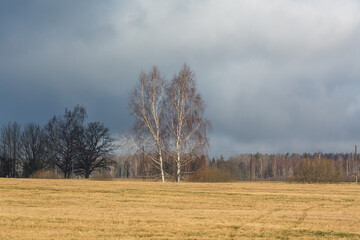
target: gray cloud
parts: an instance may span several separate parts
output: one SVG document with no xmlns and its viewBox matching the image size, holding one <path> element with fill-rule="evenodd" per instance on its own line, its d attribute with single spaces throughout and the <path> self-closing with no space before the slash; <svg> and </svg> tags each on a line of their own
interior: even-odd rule
<svg viewBox="0 0 360 240">
<path fill-rule="evenodd" d="M 11 1 L 1 1 L 0 13 L 0 124 L 10 120 L 46 122 L 53 114 L 61 114 L 65 107 L 81 104 L 87 106 L 90 118 L 102 121 L 115 132 L 125 131 L 131 124 L 126 107 L 127 103 L 127 94 L 135 84 L 141 70 L 148 71 L 155 63 L 169 79 L 179 70 L 185 61 L 196 71 L 199 90 L 207 103 L 207 115 L 214 125 L 211 135 L 212 155 L 226 155 L 247 152 L 310 152 L 314 151 L 335 152 L 351 151 L 352 145 L 359 142 L 360 97 L 356 94 L 360 88 L 360 50 L 358 45 L 360 38 L 360 4 L 356 1 L 283 1 L 270 2 L 265 1 L 150 1 L 33 1 L 18 3 Z"/>
</svg>

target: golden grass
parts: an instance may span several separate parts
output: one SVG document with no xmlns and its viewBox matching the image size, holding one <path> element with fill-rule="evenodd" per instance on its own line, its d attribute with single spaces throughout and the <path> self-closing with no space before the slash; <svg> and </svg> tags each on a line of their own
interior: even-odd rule
<svg viewBox="0 0 360 240">
<path fill-rule="evenodd" d="M 320 184 L 316 185 L 262 182 L 240 183 L 170 183 L 131 181 L 52 180 L 26 179 L 0 179 L 0 239 L 260 239 L 360 239 L 360 185 L 352 184 Z"/>
</svg>

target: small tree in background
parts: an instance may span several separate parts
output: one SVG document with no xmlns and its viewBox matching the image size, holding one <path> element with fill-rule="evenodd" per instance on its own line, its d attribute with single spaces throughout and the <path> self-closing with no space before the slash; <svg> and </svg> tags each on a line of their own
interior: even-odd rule
<svg viewBox="0 0 360 240">
<path fill-rule="evenodd" d="M 21 129 L 20 125 L 16 122 L 10 123 L 4 126 L 1 130 L 0 143 L 1 167 L 3 177 L 17 177 L 21 174 L 18 172 L 18 168 L 20 160 L 21 136 Z"/>
<path fill-rule="evenodd" d="M 116 148 L 114 142 L 115 140 L 110 136 L 109 129 L 105 127 L 102 123 L 98 122 L 89 122 L 86 127 L 82 127 L 77 137 L 77 141 L 75 169 L 75 174 L 84 176 L 85 178 L 89 178 L 90 174 L 94 171 L 100 169 L 108 170 L 110 165 L 114 164 L 113 163 L 110 158 L 112 153 Z"/>
<path fill-rule="evenodd" d="M 33 173 L 42 169 L 48 169 L 50 162 L 49 163 L 50 156 L 46 136 L 43 129 L 39 125 L 34 123 L 31 123 L 26 125 L 21 135 L 21 155 L 23 171 L 23 176 L 28 177 L 33 174 Z"/>
<path fill-rule="evenodd" d="M 75 160 L 77 152 L 77 142 L 78 136 L 81 132 L 84 122 L 87 116 L 85 108 L 77 105 L 73 110 L 73 111 L 66 109 L 63 116 L 54 116 L 45 127 L 49 143 L 52 150 L 52 154 L 56 165 L 62 172 L 64 174 L 64 178 L 69 178 L 74 172 L 74 168 Z"/>
</svg>

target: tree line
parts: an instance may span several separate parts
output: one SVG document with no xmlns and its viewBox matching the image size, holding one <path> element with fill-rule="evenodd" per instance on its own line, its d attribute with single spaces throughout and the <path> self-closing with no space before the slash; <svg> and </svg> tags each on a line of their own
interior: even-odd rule
<svg viewBox="0 0 360 240">
<path fill-rule="evenodd" d="M 28 177 L 40 170 L 51 170 L 62 173 L 65 179 L 76 176 L 88 178 L 92 172 L 101 169 L 108 169 L 113 163 L 111 159 L 111 154 L 116 148 L 115 141 L 110 135 L 109 129 L 99 122 L 92 122 L 86 123 L 87 114 L 85 107 L 77 106 L 72 110 L 65 109 L 63 116 L 55 116 L 44 126 L 34 123 L 27 124 L 23 127 L 16 122 L 10 122 L 1 128 L 0 137 L 0 177 Z"/>
<path fill-rule="evenodd" d="M 313 182 L 328 182 L 355 181 L 358 166 L 356 162 L 359 156 L 355 157 L 355 153 L 319 153 L 289 154 L 262 154 L 258 153 L 254 154 L 241 154 L 236 156 L 232 156 L 226 159 L 222 156 L 210 159 L 205 155 L 196 158 L 186 166 L 186 171 L 192 174 L 186 176 L 186 180 L 191 181 L 219 182 L 226 181 L 292 181 L 312 183 Z M 153 167 L 150 160 L 139 153 L 132 155 L 123 155 L 118 157 L 115 161 L 117 170 L 113 173 L 113 177 L 147 179 L 157 175 L 157 169 Z M 176 176 L 176 169 L 170 164 L 165 164 L 166 171 Z M 126 169 L 126 176 L 121 170 Z"/>
<path fill-rule="evenodd" d="M 331 177 L 333 177 L 335 181 L 354 181 L 357 173 L 356 168 L 358 167 L 357 163 L 358 155 L 356 158 L 354 153 L 320 153 L 288 154 L 262 154 L 258 153 L 254 154 L 243 154 L 230 157 L 226 160 L 221 156 L 220 158 L 212 158 L 209 162 L 209 168 L 217 168 L 225 171 L 231 174 L 235 180 L 245 181 L 264 180 L 274 180 L 281 181 L 294 179 L 301 182 L 308 181 L 301 177 L 309 173 L 313 174 L 311 182 L 323 181 L 332 182 Z M 322 176 L 322 178 L 317 180 L 316 179 Z"/>
</svg>

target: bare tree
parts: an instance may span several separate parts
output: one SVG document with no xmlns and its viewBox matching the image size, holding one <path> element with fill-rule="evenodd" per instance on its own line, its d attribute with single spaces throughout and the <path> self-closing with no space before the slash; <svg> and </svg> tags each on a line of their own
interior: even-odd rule
<svg viewBox="0 0 360 240">
<path fill-rule="evenodd" d="M 46 169 L 49 165 L 49 161 L 50 157 L 47 145 L 46 137 L 44 131 L 39 125 L 34 123 L 31 123 L 26 125 L 21 135 L 21 155 L 23 171 L 23 177 L 29 177 L 33 173 L 38 170 L 42 169 Z"/>
<path fill-rule="evenodd" d="M 163 150 L 165 138 L 165 133 L 163 123 L 163 103 L 165 92 L 165 81 L 157 67 L 154 66 L 152 71 L 147 74 L 142 72 L 140 75 L 139 81 L 137 85 L 130 94 L 129 108 L 131 115 L 135 117 L 135 121 L 132 130 L 132 134 L 127 139 L 136 150 L 141 152 L 150 158 L 154 165 L 160 172 L 162 182 L 165 181 Z"/>
<path fill-rule="evenodd" d="M 175 152 L 174 158 L 176 165 L 176 181 L 180 182 L 182 173 L 181 170 L 185 165 L 195 157 L 199 156 L 205 152 L 208 146 L 207 130 L 210 126 L 210 122 L 204 117 L 204 111 L 205 107 L 202 99 L 196 88 L 195 76 L 191 69 L 185 64 L 181 70 L 173 79 L 166 92 L 167 96 L 166 102 L 167 110 L 167 130 L 169 131 L 170 143 L 172 147 L 169 152 Z"/>
<path fill-rule="evenodd" d="M 20 151 L 21 143 L 20 138 L 21 132 L 20 130 L 21 128 L 19 124 L 15 122 L 11 123 L 10 122 L 2 128 L 1 133 L 0 144 L 2 159 L 2 167 L 4 176 L 12 177 L 16 177 L 19 175 L 18 168 L 20 156 Z"/>
<path fill-rule="evenodd" d="M 74 170 L 74 166 L 77 148 L 77 137 L 80 132 L 85 120 L 87 116 L 86 111 L 84 107 L 76 106 L 73 111 L 65 109 L 64 115 L 58 117 L 54 116 L 49 122 L 46 127 L 46 130 L 50 145 L 52 149 L 53 153 L 53 157 L 55 161 L 56 166 L 63 172 L 65 178 L 69 178 L 73 174 Z"/>
<path fill-rule="evenodd" d="M 110 165 L 114 164 L 110 159 L 112 151 L 116 149 L 116 145 L 114 143 L 115 140 L 110 136 L 109 129 L 105 127 L 102 123 L 96 122 L 92 122 L 87 124 L 86 128 L 82 129 L 77 138 L 77 151 L 75 167 L 75 172 L 76 174 L 85 176 L 85 178 L 89 178 L 90 174 L 94 171 L 98 169 L 103 169 L 108 170 Z"/>
</svg>

